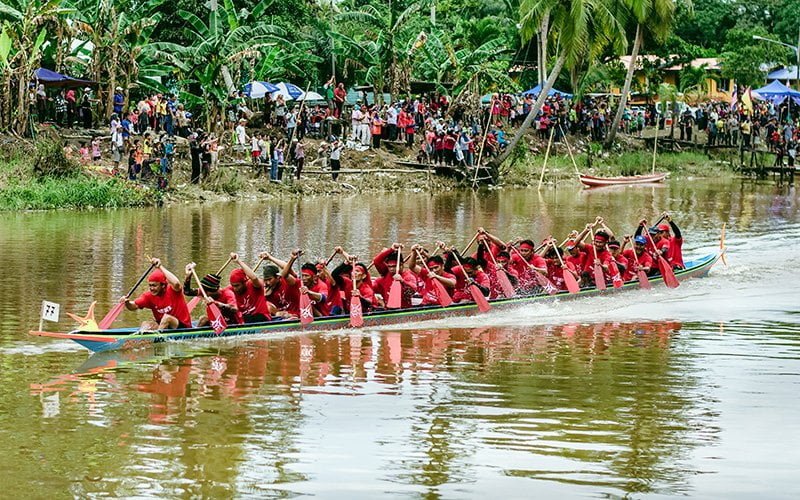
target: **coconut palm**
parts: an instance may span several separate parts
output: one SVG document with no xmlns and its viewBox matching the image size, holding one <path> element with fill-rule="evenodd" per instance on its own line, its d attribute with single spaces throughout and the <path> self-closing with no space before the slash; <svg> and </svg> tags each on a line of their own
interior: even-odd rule
<svg viewBox="0 0 800 500">
<path fill-rule="evenodd" d="M 529 128 L 565 64 L 569 66 L 577 65 L 587 51 L 592 50 L 621 38 L 619 34 L 622 28 L 609 5 L 602 0 L 523 0 L 520 6 L 521 35 L 523 43 L 530 41 L 537 32 L 542 24 L 543 19 L 547 19 L 551 28 L 550 36 L 556 40 L 557 49 L 555 62 L 529 114 L 509 142 L 505 150 L 488 164 L 494 171 L 510 155 Z"/>
<path fill-rule="evenodd" d="M 669 34 L 674 23 L 676 6 L 674 0 L 622 0 L 623 5 L 628 14 L 636 23 L 636 29 L 630 61 L 628 65 L 627 73 L 618 108 L 606 139 L 606 146 L 612 145 L 616 136 L 627 102 L 631 88 L 631 84 L 639 53 L 646 31 L 658 42 L 663 42 Z M 687 4 L 691 7 L 691 1 L 687 0 Z"/>
</svg>

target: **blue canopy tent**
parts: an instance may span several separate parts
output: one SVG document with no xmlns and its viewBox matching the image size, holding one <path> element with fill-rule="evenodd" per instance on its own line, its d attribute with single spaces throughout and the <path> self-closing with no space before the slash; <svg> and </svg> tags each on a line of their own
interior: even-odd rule
<svg viewBox="0 0 800 500">
<path fill-rule="evenodd" d="M 45 68 L 39 68 L 34 71 L 34 79 L 48 87 L 81 87 L 95 84 L 95 82 L 88 80 L 79 79 L 67 76 Z"/>
<path fill-rule="evenodd" d="M 553 88 L 552 87 L 548 93 L 548 97 L 552 97 L 556 94 L 558 94 L 562 97 L 568 99 L 573 97 L 573 94 L 572 94 Z M 524 95 L 534 95 L 538 96 L 543 86 L 539 84 L 534 87 L 522 93 Z"/>
<path fill-rule="evenodd" d="M 800 104 L 800 91 L 793 90 L 776 80 L 775 80 L 767 85 L 758 89 L 753 89 L 752 92 L 758 94 L 763 100 L 767 100 L 778 106 L 788 98 L 789 98 L 797 104 Z"/>
</svg>

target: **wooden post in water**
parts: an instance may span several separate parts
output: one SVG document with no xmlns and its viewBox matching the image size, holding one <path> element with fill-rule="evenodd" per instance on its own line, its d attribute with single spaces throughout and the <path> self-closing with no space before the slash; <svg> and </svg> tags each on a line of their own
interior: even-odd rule
<svg viewBox="0 0 800 500">
<path fill-rule="evenodd" d="M 550 134 L 546 151 L 538 185 L 537 190 L 540 190 L 542 185 L 545 171 L 549 156 L 554 134 L 554 128 L 551 128 L 551 132 Z"/>
</svg>

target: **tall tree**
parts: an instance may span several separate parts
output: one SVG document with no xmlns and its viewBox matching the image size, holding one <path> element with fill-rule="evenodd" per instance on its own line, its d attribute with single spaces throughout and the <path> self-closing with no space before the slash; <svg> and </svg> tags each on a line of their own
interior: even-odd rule
<svg viewBox="0 0 800 500">
<path fill-rule="evenodd" d="M 547 96 L 565 64 L 569 66 L 576 65 L 586 51 L 621 38 L 622 26 L 615 16 L 608 3 L 602 0 L 523 0 L 520 5 L 521 36 L 523 44 L 532 39 L 541 27 L 543 18 L 547 17 L 549 21 L 551 38 L 555 38 L 557 50 L 554 64 L 547 79 L 542 86 L 540 93 L 531 110 L 503 152 L 489 162 L 490 168 L 495 170 L 506 160 L 530 127 L 533 120 L 539 112 Z"/>
<path fill-rule="evenodd" d="M 658 42 L 664 42 L 671 31 L 674 22 L 675 8 L 675 0 L 622 0 L 627 12 L 636 24 L 636 29 L 630 61 L 628 65 L 625 82 L 615 116 L 606 139 L 606 147 L 611 146 L 615 139 L 626 106 L 637 61 L 642 42 L 646 31 Z"/>
</svg>

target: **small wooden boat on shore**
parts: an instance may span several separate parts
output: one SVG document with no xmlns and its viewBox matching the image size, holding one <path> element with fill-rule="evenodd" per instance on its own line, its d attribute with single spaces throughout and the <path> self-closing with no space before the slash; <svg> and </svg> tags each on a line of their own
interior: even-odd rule
<svg viewBox="0 0 800 500">
<path fill-rule="evenodd" d="M 657 183 L 662 181 L 667 177 L 668 173 L 663 172 L 647 175 L 611 177 L 600 177 L 581 174 L 579 176 L 580 182 L 589 187 L 611 186 L 618 185 L 631 185 Z"/>
<path fill-rule="evenodd" d="M 328 331 L 350 328 L 348 314 L 316 318 L 310 325 L 302 325 L 299 319 L 265 322 L 230 326 L 218 336 L 211 327 L 191 328 L 139 333 L 137 328 L 122 328 L 97 331 L 86 331 L 76 330 L 65 333 L 30 331 L 31 335 L 71 340 L 94 352 L 143 347 L 152 344 L 173 341 L 207 338 L 257 335 L 301 331 Z M 439 305 L 422 306 L 398 310 L 380 310 L 363 315 L 364 328 L 372 328 L 387 325 L 418 322 L 479 314 L 478 306 L 473 303 L 462 303 L 443 308 Z M 508 298 L 500 298 L 489 301 L 493 309 L 504 310 L 536 302 L 551 301 L 555 299 L 570 299 L 639 288 L 639 282 L 634 280 L 625 283 L 622 287 L 599 290 L 593 287 L 581 289 L 576 295 L 565 291 L 552 295 L 546 293 Z M 724 250 L 685 263 L 685 269 L 675 271 L 676 278 L 681 281 L 698 277 L 704 277 L 721 256 Z M 663 283 L 662 276 L 654 276 L 649 280 L 652 285 Z"/>
</svg>

